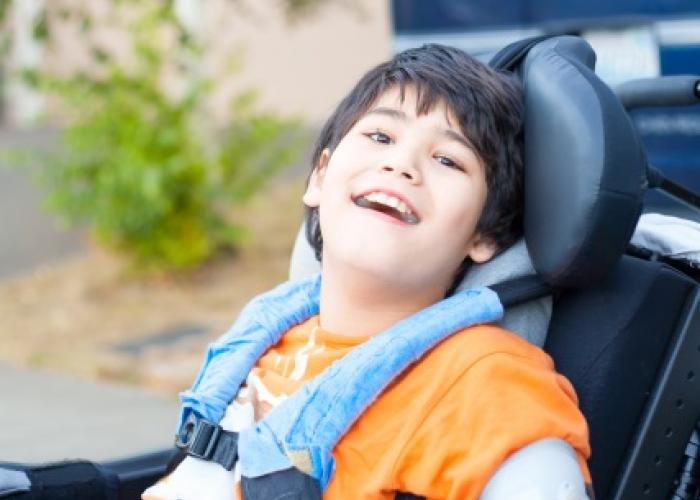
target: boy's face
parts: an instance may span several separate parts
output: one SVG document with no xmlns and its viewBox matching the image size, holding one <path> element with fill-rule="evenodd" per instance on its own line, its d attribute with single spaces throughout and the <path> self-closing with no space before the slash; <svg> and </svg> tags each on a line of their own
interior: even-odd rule
<svg viewBox="0 0 700 500">
<path fill-rule="evenodd" d="M 342 139 L 332 154 L 325 150 L 310 180 L 304 199 L 306 205 L 319 208 L 323 247 L 324 273 L 329 265 L 344 265 L 407 291 L 416 290 L 442 297 L 451 283 L 458 266 L 467 256 L 476 262 L 484 262 L 493 256 L 495 248 L 491 241 L 474 232 L 485 203 L 487 192 L 484 167 L 460 129 L 457 121 L 441 103 L 424 115 L 416 115 L 416 89 L 408 86 L 402 103 L 398 89 L 389 89 L 379 98 Z"/>
</svg>

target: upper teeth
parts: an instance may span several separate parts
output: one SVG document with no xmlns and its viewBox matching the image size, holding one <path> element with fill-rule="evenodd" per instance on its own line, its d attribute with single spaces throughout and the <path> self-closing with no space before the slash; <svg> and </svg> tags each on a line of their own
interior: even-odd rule
<svg viewBox="0 0 700 500">
<path fill-rule="evenodd" d="M 412 212 L 408 206 L 404 202 L 397 198 L 391 195 L 381 192 L 373 192 L 363 196 L 369 201 L 379 203 L 393 208 L 399 211 L 403 214 L 411 214 Z"/>
</svg>

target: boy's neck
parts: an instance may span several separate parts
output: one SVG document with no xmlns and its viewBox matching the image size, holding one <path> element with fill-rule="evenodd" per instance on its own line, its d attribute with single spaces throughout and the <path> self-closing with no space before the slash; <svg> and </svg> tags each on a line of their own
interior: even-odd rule
<svg viewBox="0 0 700 500">
<path fill-rule="evenodd" d="M 320 327 L 336 335 L 359 337 L 371 336 L 382 332 L 401 320 L 444 298 L 444 290 L 428 290 L 424 289 L 411 291 L 399 286 L 393 286 L 369 274 L 356 269 L 324 265 L 320 302 Z"/>
</svg>

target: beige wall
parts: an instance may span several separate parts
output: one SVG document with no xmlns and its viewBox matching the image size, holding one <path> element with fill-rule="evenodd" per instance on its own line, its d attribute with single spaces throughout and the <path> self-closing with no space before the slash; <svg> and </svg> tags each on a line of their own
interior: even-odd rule
<svg viewBox="0 0 700 500">
<path fill-rule="evenodd" d="M 256 2 L 249 12 L 238 16 L 230 9 L 219 12 L 212 10 L 211 15 L 218 16 L 222 35 L 222 43 L 230 47 L 238 43 L 243 47 L 243 70 L 239 78 L 232 79 L 230 88 L 247 85 L 259 88 L 261 103 L 286 113 L 302 115 L 315 124 L 324 120 L 335 105 L 366 70 L 389 57 L 391 49 L 391 35 L 388 0 L 365 0 L 354 2 L 360 9 L 354 9 L 335 4 L 328 5 L 315 15 L 307 17 L 295 25 L 289 25 L 280 11 L 270 7 L 274 2 Z M 212 27 L 216 21 L 209 19 L 207 24 Z"/>
<path fill-rule="evenodd" d="M 201 67 L 221 83 L 212 95 L 214 115 L 225 116 L 227 98 L 244 88 L 254 88 L 259 92 L 259 106 L 278 111 L 283 114 L 299 116 L 312 126 L 320 124 L 356 80 L 373 65 L 387 58 L 391 49 L 391 34 L 388 0 L 332 0 L 318 11 L 291 23 L 285 17 L 277 0 L 182 0 L 195 20 L 196 31 L 205 38 L 211 48 L 204 55 Z M 89 68 L 91 58 L 85 49 L 88 45 L 76 24 L 58 26 L 53 36 L 53 45 L 43 50 L 43 64 L 54 71 L 65 72 Z M 52 0 L 51 8 L 57 12 L 60 4 L 85 4 L 97 16 L 99 27 L 91 32 L 90 37 L 118 54 L 125 54 L 125 38 L 110 22 L 108 9 L 103 9 L 110 0 Z M 232 70 L 232 60 L 241 60 L 240 71 Z"/>
</svg>

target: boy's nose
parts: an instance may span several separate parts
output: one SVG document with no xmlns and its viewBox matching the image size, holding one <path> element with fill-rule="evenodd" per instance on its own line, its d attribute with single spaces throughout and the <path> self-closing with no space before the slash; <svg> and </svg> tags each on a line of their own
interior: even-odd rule
<svg viewBox="0 0 700 500">
<path fill-rule="evenodd" d="M 394 173 L 398 175 L 407 180 L 413 184 L 420 183 L 420 174 L 417 169 L 408 167 L 406 168 L 396 167 L 386 164 L 381 167 L 382 171 L 389 173 Z"/>
</svg>

